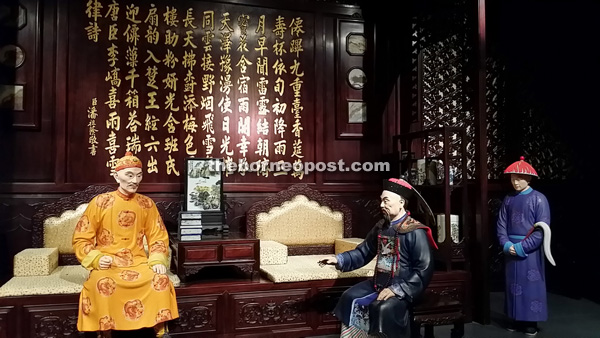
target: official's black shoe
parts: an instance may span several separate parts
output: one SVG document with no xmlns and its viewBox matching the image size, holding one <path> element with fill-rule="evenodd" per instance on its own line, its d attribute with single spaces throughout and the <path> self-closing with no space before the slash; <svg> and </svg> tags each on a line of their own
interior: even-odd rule
<svg viewBox="0 0 600 338">
<path fill-rule="evenodd" d="M 511 321 L 506 328 L 507 331 L 513 332 L 521 330 L 522 326 L 521 324 L 520 326 L 520 322 L 516 321 Z"/>
<path fill-rule="evenodd" d="M 537 334 L 539 331 L 540 330 L 536 327 L 530 326 L 526 326 L 528 327 L 525 327 L 524 331 L 523 331 L 526 336 L 530 336 L 531 337 L 537 335 Z"/>
</svg>

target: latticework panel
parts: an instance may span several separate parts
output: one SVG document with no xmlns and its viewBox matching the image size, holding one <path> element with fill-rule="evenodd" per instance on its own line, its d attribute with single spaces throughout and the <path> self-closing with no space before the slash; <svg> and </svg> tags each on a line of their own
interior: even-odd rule
<svg viewBox="0 0 600 338">
<path fill-rule="evenodd" d="M 556 128 L 544 113 L 542 108 L 535 104 L 535 98 L 531 87 L 532 83 L 523 75 L 510 74 L 513 70 L 504 66 L 501 59 L 495 59 L 492 54 L 487 62 L 486 98 L 487 102 L 488 174 L 488 179 L 502 179 L 503 170 L 521 156 L 535 168 L 540 178 L 546 180 L 565 179 L 572 175 L 572 160 L 564 144 L 557 139 Z M 514 154 L 512 158 L 508 158 L 508 154 Z M 505 73 L 510 76 L 505 79 Z"/>
<path fill-rule="evenodd" d="M 466 132 L 466 152 L 468 177 L 473 179 L 475 167 L 474 155 L 475 143 L 474 115 L 471 84 L 468 72 L 472 47 L 469 38 L 471 23 L 475 18 L 468 15 L 467 5 L 465 1 L 458 0 L 452 2 L 436 3 L 435 11 L 431 8 L 421 8 L 421 13 L 413 26 L 413 69 L 417 71 L 417 83 L 421 84 L 420 91 L 418 86 L 413 87 L 413 91 L 417 90 L 415 97 L 414 107 L 418 109 L 413 115 L 422 117 L 422 128 L 428 129 L 446 126 L 457 126 L 464 127 Z M 428 143 L 427 156 L 440 156 L 443 150 L 443 141 L 439 139 Z M 454 156 L 460 156 L 460 139 L 454 135 L 448 147 L 450 154 Z M 455 174 L 458 179 L 464 175 L 460 172 L 461 162 L 451 163 L 457 170 Z"/>
<path fill-rule="evenodd" d="M 500 178 L 505 167 L 503 160 L 506 156 L 506 144 L 505 135 L 502 131 L 501 127 L 506 123 L 504 114 L 499 113 L 504 105 L 505 99 L 501 94 L 504 93 L 505 82 L 502 76 L 505 68 L 500 62 L 489 57 L 486 61 L 486 113 L 487 119 L 486 123 L 487 131 L 487 149 L 488 157 L 487 161 L 488 173 L 488 179 L 495 179 Z"/>
</svg>

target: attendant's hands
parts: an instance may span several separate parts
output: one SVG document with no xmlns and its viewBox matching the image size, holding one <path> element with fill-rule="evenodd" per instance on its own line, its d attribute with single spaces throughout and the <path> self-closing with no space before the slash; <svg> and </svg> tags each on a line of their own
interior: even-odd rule
<svg viewBox="0 0 600 338">
<path fill-rule="evenodd" d="M 333 257 L 331 258 L 326 258 L 319 261 L 318 262 L 319 266 L 322 267 L 325 265 L 336 265 L 338 261 L 337 262 L 337 258 Z"/>
<path fill-rule="evenodd" d="M 381 301 L 386 300 L 392 297 L 396 296 L 394 292 L 389 288 L 384 288 L 379 294 L 377 298 L 378 301 Z"/>
<path fill-rule="evenodd" d="M 100 258 L 98 262 L 99 269 L 109 269 L 113 261 L 113 258 L 110 256 L 105 255 Z"/>
<path fill-rule="evenodd" d="M 514 245 L 510 245 L 512 246 L 509 249 L 509 253 L 514 256 L 518 255 L 517 254 L 516 251 L 514 247 Z"/>
<path fill-rule="evenodd" d="M 158 274 L 165 274 L 167 271 L 167 269 L 165 265 L 161 264 L 155 264 L 157 265 L 153 265 L 152 268 L 153 271 Z"/>
</svg>

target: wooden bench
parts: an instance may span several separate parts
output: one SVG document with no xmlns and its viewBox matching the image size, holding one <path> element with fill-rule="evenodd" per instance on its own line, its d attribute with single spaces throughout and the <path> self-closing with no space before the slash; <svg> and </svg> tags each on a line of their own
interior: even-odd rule
<svg viewBox="0 0 600 338">
<path fill-rule="evenodd" d="M 274 282 L 265 273 L 259 280 L 237 280 L 220 278 L 216 281 L 207 280 L 179 285 L 176 289 L 180 318 L 170 323 L 171 334 L 176 337 L 283 337 L 288 338 L 338 334 L 340 330 L 340 323 L 331 312 L 342 292 L 349 287 L 371 276 L 338 276 L 334 278 L 287 282 Z M 70 280 L 76 287 L 67 293 L 41 293 L 39 289 L 32 294 L 0 295 L 0 338 L 9 337 L 31 338 L 38 337 L 79 337 L 76 327 L 79 293 L 78 282 Z M 425 326 L 427 332 L 433 333 L 433 326 L 460 322 L 469 316 L 465 307 L 469 280 L 459 273 L 436 272 L 422 302 L 415 310 L 415 324 Z M 39 248 L 52 241 L 44 236 L 44 224 L 49 219 L 63 215 L 69 210 L 74 211 L 91 200 L 95 195 L 116 189 L 108 186 L 91 186 L 86 189 L 42 206 L 33 216 L 33 245 Z M 349 209 L 327 196 L 316 196 L 316 191 L 308 192 L 304 186 L 295 186 L 273 198 L 257 203 L 264 205 L 264 201 L 286 200 L 296 192 L 303 191 L 305 196 L 347 216 L 343 218 L 342 238 L 349 238 L 351 234 L 351 222 Z M 335 253 L 335 241 L 305 248 L 288 245 L 289 256 L 326 255 Z M 157 203 L 162 215 L 176 215 L 181 206 L 179 202 Z M 78 266 L 72 253 L 60 252 L 58 256 L 58 266 Z M 247 219 L 253 219 L 259 207 L 249 210 Z"/>
<path fill-rule="evenodd" d="M 84 281 L 88 278 L 89 271 L 82 267 L 75 256 L 72 244 L 72 236 L 76 225 L 85 210 L 90 199 L 99 194 L 115 190 L 110 186 L 90 186 L 85 190 L 63 198 L 54 203 L 47 204 L 34 214 L 32 226 L 32 248 L 25 249 L 14 256 L 14 277 L 0 287 L 0 297 L 38 295 L 71 294 L 80 292 Z M 175 286 L 179 286 L 180 282 L 179 277 L 169 271 L 168 275 Z"/>
<path fill-rule="evenodd" d="M 264 277 L 276 283 L 292 283 L 319 280 L 353 278 L 365 279 L 373 276 L 375 259 L 364 267 L 351 272 L 341 272 L 330 266 L 320 267 L 316 261 L 355 248 L 363 239 L 352 237 L 351 210 L 341 203 L 311 188 L 305 184 L 297 184 L 252 205 L 247 214 L 247 236 L 260 239 L 261 252 L 260 257 L 260 269 Z M 467 318 L 465 307 L 468 274 L 461 272 L 436 272 L 430 285 L 415 305 L 413 312 L 413 321 L 415 337 L 419 337 L 420 327 L 424 327 L 426 338 L 434 338 L 433 327 L 439 325 L 454 324 L 453 338 L 463 337 L 464 331 L 464 322 Z"/>
</svg>

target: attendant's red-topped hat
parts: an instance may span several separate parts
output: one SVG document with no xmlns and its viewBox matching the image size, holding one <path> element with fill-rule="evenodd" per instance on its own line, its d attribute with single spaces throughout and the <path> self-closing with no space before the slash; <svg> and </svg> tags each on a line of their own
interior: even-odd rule
<svg viewBox="0 0 600 338">
<path fill-rule="evenodd" d="M 528 175 L 536 177 L 538 177 L 538 175 L 535 169 L 528 163 L 524 161 L 524 157 L 522 156 L 521 156 L 519 161 L 517 161 L 510 165 L 504 170 L 504 174 L 519 174 Z"/>
</svg>

